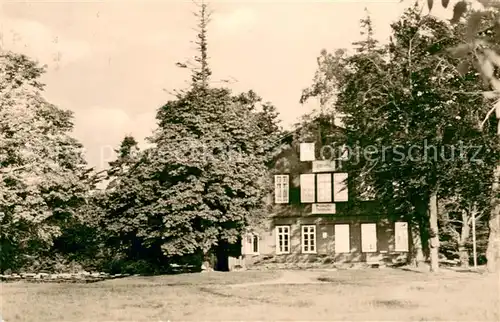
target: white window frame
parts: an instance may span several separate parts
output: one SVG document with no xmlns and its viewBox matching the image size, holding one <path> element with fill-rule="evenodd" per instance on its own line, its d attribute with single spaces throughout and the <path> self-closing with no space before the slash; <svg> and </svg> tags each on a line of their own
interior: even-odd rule
<svg viewBox="0 0 500 322">
<path fill-rule="evenodd" d="M 289 203 L 289 175 L 276 175 L 274 176 L 275 184 L 275 203 L 278 204 L 285 204 Z"/>
<path fill-rule="evenodd" d="M 315 174 L 301 174 L 300 177 L 300 193 L 301 203 L 315 203 L 315 181 L 316 177 Z M 306 196 L 308 197 L 310 198 L 306 198 Z"/>
<path fill-rule="evenodd" d="M 362 223 L 361 226 L 361 240 L 362 252 L 365 253 L 373 253 L 377 252 L 378 244 L 377 246 L 378 241 L 377 234 L 377 224 L 375 223 Z M 374 227 L 375 234 L 374 235 L 374 243 L 372 244 L 375 248 L 368 248 L 366 242 L 366 230 L 362 228 L 365 227 Z"/>
<path fill-rule="evenodd" d="M 332 202 L 332 174 L 330 173 L 319 173 L 316 175 L 317 193 L 317 202 L 319 203 L 323 202 L 330 203 Z"/>
<path fill-rule="evenodd" d="M 302 253 L 307 254 L 316 254 L 317 252 L 317 230 L 316 225 L 302 225 L 301 228 L 301 243 Z M 312 248 L 311 245 L 311 241 L 313 241 Z M 311 240 L 311 236 L 312 234 L 312 238 Z M 306 242 L 307 240 L 307 244 L 306 246 Z"/>
<path fill-rule="evenodd" d="M 260 252 L 260 238 L 259 234 L 255 233 L 250 233 L 246 235 L 248 236 L 247 237 L 246 241 L 247 245 L 247 254 L 254 255 L 258 255 Z M 257 250 L 256 252 L 254 248 L 255 240 L 257 243 Z"/>
<path fill-rule="evenodd" d="M 291 242 L 290 226 L 288 225 L 279 225 L 275 227 L 276 239 L 276 253 L 279 254 L 290 254 Z M 288 243 L 286 249 L 285 248 L 284 242 L 285 240 L 285 236 Z M 283 243 L 281 246 L 280 243 L 280 236 L 282 236 Z M 280 231 L 281 228 L 281 233 Z"/>
</svg>

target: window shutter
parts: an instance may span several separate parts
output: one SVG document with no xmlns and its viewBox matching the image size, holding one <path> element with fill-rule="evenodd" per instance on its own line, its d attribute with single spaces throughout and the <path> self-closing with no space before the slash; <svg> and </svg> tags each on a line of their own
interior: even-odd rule
<svg viewBox="0 0 500 322">
<path fill-rule="evenodd" d="M 395 251 L 407 252 L 409 250 L 408 235 L 408 224 L 405 222 L 395 222 Z"/>
<path fill-rule="evenodd" d="M 326 173 L 322 174 L 317 174 L 317 195 L 317 202 L 331 202 L 332 200 L 332 177 L 330 173 Z"/>
<path fill-rule="evenodd" d="M 314 161 L 315 159 L 315 143 L 300 143 L 300 161 Z"/>
<path fill-rule="evenodd" d="M 361 230 L 362 248 L 362 252 L 376 252 L 377 248 L 377 228 L 375 223 L 368 223 L 366 224 L 361 224 Z"/>
<path fill-rule="evenodd" d="M 315 174 L 302 174 L 300 175 L 301 197 L 301 202 L 304 203 L 314 203 L 315 201 Z"/>
</svg>

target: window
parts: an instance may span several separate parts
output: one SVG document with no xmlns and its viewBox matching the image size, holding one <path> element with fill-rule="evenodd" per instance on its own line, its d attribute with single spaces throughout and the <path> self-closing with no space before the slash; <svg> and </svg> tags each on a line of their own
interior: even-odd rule
<svg viewBox="0 0 500 322">
<path fill-rule="evenodd" d="M 316 253 L 316 226 L 312 225 L 305 225 L 307 226 L 302 226 L 302 253 Z"/>
<path fill-rule="evenodd" d="M 289 176 L 287 175 L 275 175 L 275 203 L 288 203 L 289 201 Z"/>
<path fill-rule="evenodd" d="M 330 173 L 325 173 L 323 174 L 317 174 L 317 202 L 331 202 L 332 200 L 332 177 Z"/>
<path fill-rule="evenodd" d="M 350 229 L 349 224 L 336 224 L 335 227 L 335 253 L 349 253 L 350 251 Z"/>
<path fill-rule="evenodd" d="M 315 174 L 301 174 L 300 177 L 301 200 L 302 203 L 314 203 L 315 201 Z"/>
<path fill-rule="evenodd" d="M 395 251 L 400 252 L 408 252 L 409 248 L 408 241 L 408 224 L 405 222 L 395 222 Z"/>
<path fill-rule="evenodd" d="M 277 226 L 276 229 L 276 243 L 277 253 L 280 254 L 285 254 L 290 252 L 290 227 L 288 226 Z"/>
<path fill-rule="evenodd" d="M 361 230 L 362 248 L 362 252 L 376 252 L 377 250 L 377 239 L 376 224 L 374 223 L 369 223 L 365 224 L 361 224 Z"/>
<path fill-rule="evenodd" d="M 333 178 L 334 176 L 334 201 L 337 202 L 343 202 L 348 201 L 348 193 L 347 182 L 348 174 L 346 173 L 334 173 Z"/>
<path fill-rule="evenodd" d="M 245 253 L 250 254 L 259 254 L 259 235 L 254 233 L 252 234 L 248 234 L 247 237 L 247 248 L 246 246 L 247 252 Z"/>
</svg>

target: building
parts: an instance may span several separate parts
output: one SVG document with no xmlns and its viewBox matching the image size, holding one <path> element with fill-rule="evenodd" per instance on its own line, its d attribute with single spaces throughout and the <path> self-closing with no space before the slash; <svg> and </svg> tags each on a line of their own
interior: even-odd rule
<svg viewBox="0 0 500 322">
<path fill-rule="evenodd" d="M 342 140 L 342 130 L 336 127 L 322 133 L 318 130 L 319 126 L 291 138 L 287 148 L 281 152 L 273 166 L 274 191 L 270 197 L 269 218 L 258 227 L 251 227 L 248 232 L 242 239 L 242 256 L 234 264 L 248 267 L 262 263 L 301 263 L 307 266 L 314 263 L 319 265 L 352 262 L 380 263 L 406 261 L 410 247 L 409 226 L 405 221 L 391 221 L 388 216 L 384 215 L 376 201 L 368 195 L 356 194 L 356 186 L 362 185 L 362 180 L 356 180 L 343 169 L 349 155 L 349 150 L 340 150 L 334 141 Z M 324 133 L 339 133 L 326 140 Z"/>
</svg>

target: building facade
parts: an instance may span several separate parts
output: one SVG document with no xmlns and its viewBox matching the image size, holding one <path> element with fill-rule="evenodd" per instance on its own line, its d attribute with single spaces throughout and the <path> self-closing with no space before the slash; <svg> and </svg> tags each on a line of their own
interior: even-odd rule
<svg viewBox="0 0 500 322">
<path fill-rule="evenodd" d="M 406 262 L 411 245 L 410 230 L 407 222 L 390 220 L 388 216 L 384 215 L 376 201 L 368 194 L 356 194 L 360 180 L 356 180 L 343 168 L 349 156 L 349 150 L 340 150 L 341 153 L 331 153 L 337 149 L 320 139 L 301 139 L 294 140 L 278 157 L 273 168 L 274 190 L 269 198 L 270 208 L 269 218 L 258 227 L 251 227 L 248 232 L 242 239 L 242 256 L 233 264 L 245 267 L 268 263 L 308 263 L 327 264 L 364 262 L 382 264 L 387 263 Z"/>
</svg>

